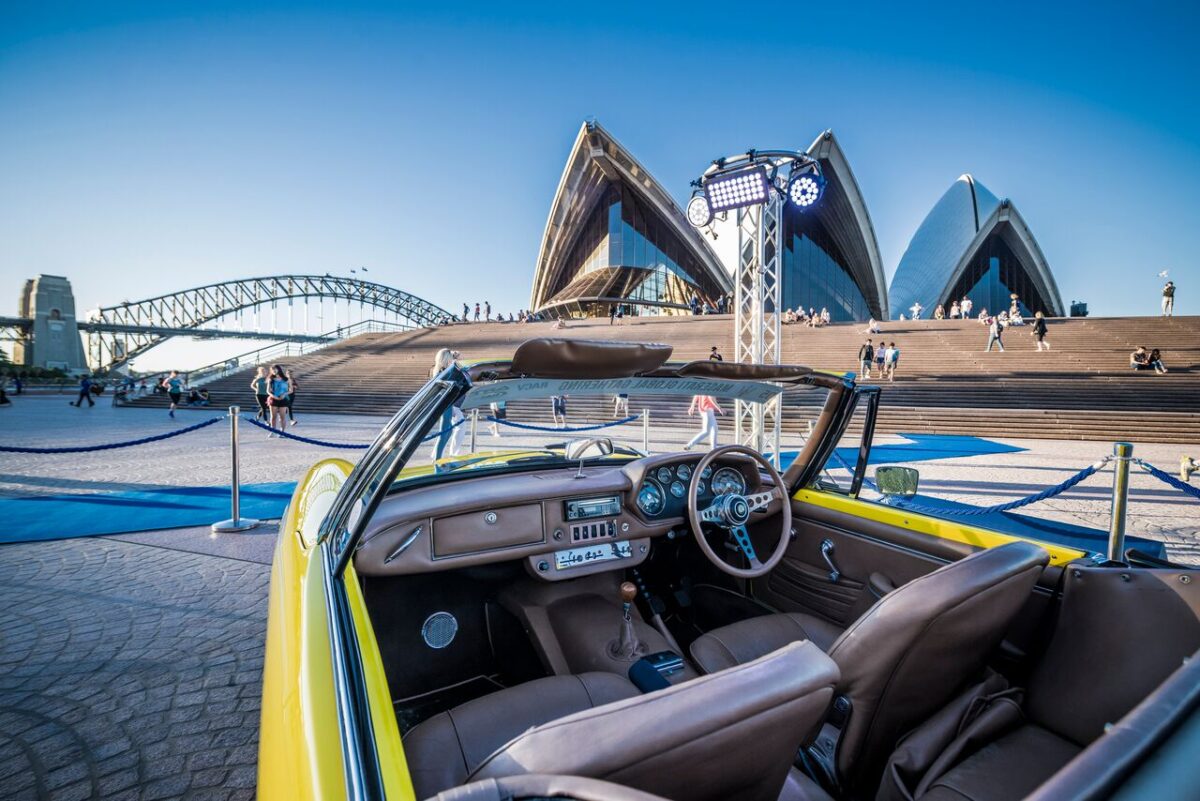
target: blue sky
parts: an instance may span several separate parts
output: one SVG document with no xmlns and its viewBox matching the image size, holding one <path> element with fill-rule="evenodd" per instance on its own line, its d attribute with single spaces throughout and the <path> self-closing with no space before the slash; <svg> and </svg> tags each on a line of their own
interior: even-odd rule
<svg viewBox="0 0 1200 801">
<path fill-rule="evenodd" d="M 181 2 L 145 4 L 4 3 L 0 16 L 0 308 L 11 313 L 22 279 L 43 271 L 70 276 L 82 309 L 246 275 L 371 269 L 371 276 L 450 308 L 485 298 L 502 311 L 523 308 L 551 196 L 581 120 L 595 116 L 680 199 L 710 158 L 749 147 L 803 147 L 824 127 L 836 130 L 867 199 L 889 278 L 922 216 L 960 173 L 971 172 L 997 194 L 1013 198 L 1038 237 L 1066 300 L 1087 300 L 1094 314 L 1154 313 L 1163 268 L 1180 284 L 1179 311 L 1200 311 L 1200 230 L 1195 187 L 1200 186 L 1200 116 L 1193 49 L 1200 5 L 1143 2 L 1132 15 L 1127 4 L 842 4 L 842 8 L 758 4 L 745 19 L 730 16 L 737 6 L 607 3 L 446 5 Z"/>
</svg>

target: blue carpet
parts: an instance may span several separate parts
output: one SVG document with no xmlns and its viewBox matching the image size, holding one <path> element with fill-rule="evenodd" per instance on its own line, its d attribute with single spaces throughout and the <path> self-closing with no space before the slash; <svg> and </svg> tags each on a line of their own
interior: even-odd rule
<svg viewBox="0 0 1200 801">
<path fill-rule="evenodd" d="M 905 443 L 873 445 L 870 453 L 869 464 L 889 464 L 984 455 L 1021 452 L 1027 449 L 973 436 L 902 433 L 897 435 L 910 441 Z M 858 447 L 839 447 L 836 452 L 837 456 L 848 465 L 855 465 L 858 457 Z M 798 451 L 782 451 L 781 456 L 781 470 L 785 470 L 798 455 Z"/>
<path fill-rule="evenodd" d="M 181 487 L 161 490 L 38 496 L 22 498 L 0 498 L 0 519 L 5 523 L 0 532 L 0 543 L 26 542 L 195 526 L 205 526 L 230 517 L 230 492 L 228 487 Z M 296 485 L 290 482 L 244 485 L 241 490 L 241 514 L 247 517 L 262 519 L 279 519 Z"/>
</svg>

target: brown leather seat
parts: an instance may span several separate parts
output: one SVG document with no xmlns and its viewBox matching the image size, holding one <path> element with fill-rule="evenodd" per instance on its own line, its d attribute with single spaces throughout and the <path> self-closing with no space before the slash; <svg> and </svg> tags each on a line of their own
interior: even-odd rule
<svg viewBox="0 0 1200 801">
<path fill-rule="evenodd" d="M 426 798 L 466 782 L 534 773 L 570 775 L 604 780 L 666 797 L 703 801 L 712 800 L 775 801 L 780 795 L 799 744 L 818 727 L 829 705 L 839 673 L 833 661 L 812 643 L 796 643 L 747 664 L 644 695 L 617 674 L 588 674 L 545 678 L 485 696 L 425 721 L 407 734 L 404 745 L 417 798 Z"/>
<path fill-rule="evenodd" d="M 832 761 L 843 786 L 854 796 L 871 793 L 899 737 L 944 705 L 983 668 L 987 656 L 999 645 L 1010 622 L 1028 598 L 1049 557 L 1045 550 L 1031 543 L 1015 542 L 974 554 L 912 581 L 885 596 L 826 648 L 842 672 L 837 692 L 850 700 L 850 711 Z M 830 626 L 805 615 L 775 615 L 747 620 L 709 632 L 692 644 L 691 656 L 704 671 L 721 669 L 779 646 L 782 640 L 808 635 L 817 643 L 829 636 Z"/>
</svg>

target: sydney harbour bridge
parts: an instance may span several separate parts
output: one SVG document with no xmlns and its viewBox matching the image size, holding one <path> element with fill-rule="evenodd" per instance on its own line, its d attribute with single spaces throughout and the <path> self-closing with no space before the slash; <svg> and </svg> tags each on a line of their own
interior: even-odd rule
<svg viewBox="0 0 1200 801">
<path fill-rule="evenodd" d="M 351 328 L 343 325 L 318 334 L 310 332 L 308 316 L 310 302 L 344 302 L 371 309 L 394 319 L 397 328 L 438 325 L 453 317 L 449 312 L 412 294 L 379 283 L 327 274 L 270 276 L 220 282 L 137 301 L 127 301 L 90 311 L 84 319 L 76 319 L 69 281 L 53 275 L 27 281 L 17 317 L 0 317 L 4 338 L 16 344 L 14 361 L 32 366 L 59 366 L 69 369 L 85 368 L 72 353 L 79 353 L 79 336 L 72 336 L 72 326 L 86 338 L 86 368 L 104 372 L 120 366 L 173 337 L 252 339 L 266 339 L 278 342 L 326 342 L 338 339 Z M 275 331 L 280 305 L 286 308 L 288 331 Z M 298 301 L 303 307 L 304 320 L 297 331 L 292 314 Z M 271 309 L 271 326 L 260 324 L 259 310 Z M 221 320 L 241 317 L 238 327 L 218 327 Z M 244 324 L 244 310 L 254 310 L 253 321 L 248 329 Z"/>
</svg>

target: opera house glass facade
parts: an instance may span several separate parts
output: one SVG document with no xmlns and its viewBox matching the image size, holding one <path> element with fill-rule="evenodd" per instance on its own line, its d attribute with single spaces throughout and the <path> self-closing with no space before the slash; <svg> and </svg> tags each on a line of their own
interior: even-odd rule
<svg viewBox="0 0 1200 801">
<path fill-rule="evenodd" d="M 781 301 L 784 309 L 828 310 L 834 322 L 864 320 L 875 315 L 847 266 L 848 260 L 825 230 L 818 215 L 787 205 L 785 209 L 783 236 L 782 270 L 783 280 Z"/>
</svg>

